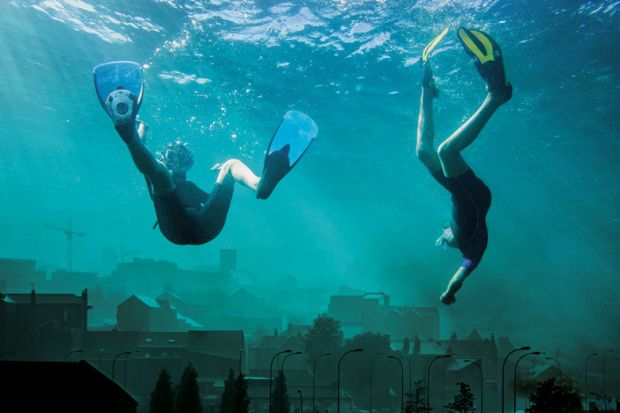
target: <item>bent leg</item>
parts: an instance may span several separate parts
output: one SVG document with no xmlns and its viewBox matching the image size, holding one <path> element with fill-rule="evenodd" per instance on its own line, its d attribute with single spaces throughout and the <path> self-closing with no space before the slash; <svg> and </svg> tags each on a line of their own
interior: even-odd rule
<svg viewBox="0 0 620 413">
<path fill-rule="evenodd" d="M 434 127 L 432 105 L 435 92 L 430 88 L 422 87 L 420 102 L 420 110 L 418 120 L 416 147 L 416 154 L 418 158 L 424 165 L 428 169 L 431 175 L 441 170 L 441 164 L 437 154 L 434 148 Z M 425 71 L 424 76 L 433 76 L 427 64 L 423 69 Z"/>
<path fill-rule="evenodd" d="M 229 209 L 231 204 L 234 188 L 234 181 L 230 180 L 227 182 L 215 184 L 210 194 L 207 202 L 198 213 L 197 216 L 200 223 L 201 230 L 202 235 L 199 242 L 193 242 L 196 244 L 200 244 L 208 242 L 217 237 L 224 227 Z"/>
<path fill-rule="evenodd" d="M 489 93 L 477 111 L 457 130 L 438 147 L 438 154 L 445 177 L 455 177 L 463 174 L 468 169 L 468 165 L 461 156 L 460 152 L 470 145 L 478 136 L 491 117 L 503 102 Z"/>
<path fill-rule="evenodd" d="M 140 172 L 147 177 L 153 186 L 153 192 L 158 195 L 166 195 L 171 193 L 175 188 L 174 182 L 170 173 L 166 167 L 158 161 L 146 147 L 141 140 L 140 131 L 134 130 L 133 135 L 126 140 L 127 136 L 122 138 L 126 143 L 131 156 L 134 163 Z"/>
<path fill-rule="evenodd" d="M 231 185 L 237 182 L 255 191 L 259 185 L 260 178 L 253 173 L 242 161 L 235 159 L 230 159 L 221 166 L 216 182 L 218 184 Z"/>
</svg>

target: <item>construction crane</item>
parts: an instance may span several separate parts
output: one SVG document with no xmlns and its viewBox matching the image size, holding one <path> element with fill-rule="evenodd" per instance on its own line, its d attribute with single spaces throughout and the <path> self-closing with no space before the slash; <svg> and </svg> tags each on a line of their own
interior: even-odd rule
<svg viewBox="0 0 620 413">
<path fill-rule="evenodd" d="M 67 242 L 67 270 L 72 272 L 73 266 L 73 237 L 85 237 L 86 233 L 73 231 L 72 222 L 70 218 L 67 227 L 63 228 L 50 225 L 44 225 L 45 228 L 61 232 L 66 236 Z"/>
</svg>

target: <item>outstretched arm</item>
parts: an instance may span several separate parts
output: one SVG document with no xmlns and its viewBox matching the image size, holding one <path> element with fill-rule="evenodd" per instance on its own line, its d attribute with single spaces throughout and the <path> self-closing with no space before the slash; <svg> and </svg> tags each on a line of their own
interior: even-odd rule
<svg viewBox="0 0 620 413">
<path fill-rule="evenodd" d="M 440 301 L 447 305 L 453 304 L 456 300 L 455 295 L 457 291 L 461 288 L 464 281 L 474 269 L 470 267 L 465 263 L 460 266 L 452 277 L 447 287 L 445 292 L 441 296 Z"/>
</svg>

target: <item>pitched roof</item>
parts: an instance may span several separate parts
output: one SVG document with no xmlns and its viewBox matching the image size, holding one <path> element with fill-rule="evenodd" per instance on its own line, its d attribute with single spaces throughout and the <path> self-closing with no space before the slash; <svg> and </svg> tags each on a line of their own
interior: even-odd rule
<svg viewBox="0 0 620 413">
<path fill-rule="evenodd" d="M 200 329 L 205 327 L 200 323 L 188 317 L 177 311 L 177 319 L 185 322 L 190 328 Z"/>
<path fill-rule="evenodd" d="M 161 308 L 160 304 L 154 299 L 150 297 L 142 295 L 133 295 L 123 302 L 123 303 L 128 301 L 134 297 L 143 303 L 147 306 L 153 308 Z"/>
</svg>

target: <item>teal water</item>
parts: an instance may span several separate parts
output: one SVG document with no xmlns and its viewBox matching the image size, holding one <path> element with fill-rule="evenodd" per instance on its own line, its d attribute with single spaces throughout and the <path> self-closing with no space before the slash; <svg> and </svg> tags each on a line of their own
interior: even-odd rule
<svg viewBox="0 0 620 413">
<path fill-rule="evenodd" d="M 149 1 L 27 0 L 0 2 L 0 189 L 0 256 L 37 259 L 41 268 L 62 268 L 65 264 L 65 239 L 43 225 L 64 226 L 70 218 L 75 229 L 88 234 L 75 242 L 75 269 L 106 273 L 111 267 L 105 251 L 128 250 L 139 256 L 172 260 L 189 269 L 214 264 L 221 248 L 238 248 L 241 266 L 267 278 L 293 273 L 303 286 L 320 286 L 334 291 L 343 284 L 365 291 L 386 290 L 396 303 L 419 306 L 438 305 L 438 296 L 460 262 L 458 252 L 438 250 L 433 244 L 450 214 L 449 196 L 428 175 L 415 158 L 419 66 L 417 60 L 424 45 L 446 26 L 478 27 L 492 34 L 503 48 L 509 78 L 514 85 L 514 98 L 500 109 L 464 157 L 494 193 L 489 217 L 490 243 L 483 262 L 467 282 L 455 306 L 442 309 L 442 333 L 487 328 L 520 342 L 545 343 L 561 347 L 609 346 L 620 341 L 620 312 L 617 283 L 620 264 L 620 175 L 618 123 L 620 116 L 620 2 L 611 1 L 310 1 L 302 2 L 153 0 Z M 208 191 L 214 179 L 210 166 L 234 156 L 260 172 L 265 148 L 282 115 L 291 108 L 310 114 L 319 125 L 319 136 L 310 151 L 267 202 L 257 201 L 251 192 L 238 186 L 225 229 L 215 241 L 202 247 L 176 247 L 151 228 L 155 216 L 143 181 L 99 105 L 92 84 L 92 66 L 108 60 L 133 60 L 145 65 L 146 92 L 140 115 L 150 126 L 150 146 L 154 150 L 179 137 L 189 142 L 197 160 L 189 177 Z M 432 63 L 441 94 L 434 107 L 437 137 L 446 137 L 477 109 L 484 96 L 484 85 L 452 32 L 438 48 Z M 323 309 L 307 308 L 310 317 Z"/>
</svg>

